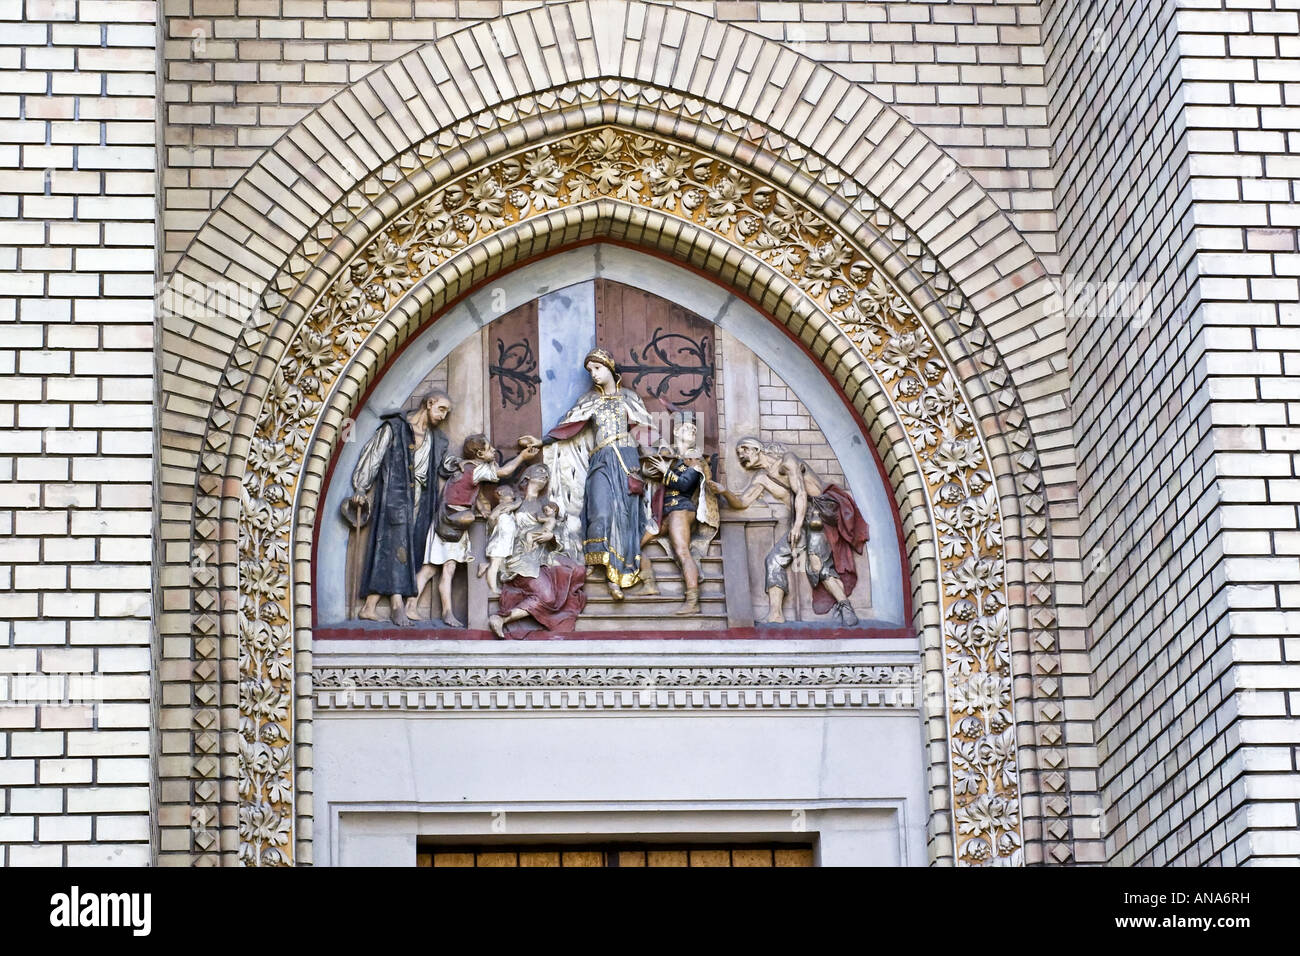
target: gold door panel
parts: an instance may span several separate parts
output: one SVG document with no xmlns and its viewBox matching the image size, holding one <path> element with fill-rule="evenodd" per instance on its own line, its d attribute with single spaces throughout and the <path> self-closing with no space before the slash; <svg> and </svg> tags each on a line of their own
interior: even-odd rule
<svg viewBox="0 0 1300 956">
<path fill-rule="evenodd" d="M 424 847 L 417 853 L 417 866 L 422 867 L 786 867 L 813 867 L 813 849 L 805 845 L 763 845 L 749 844 L 686 846 L 667 844 L 620 845 L 573 845 L 557 847 Z"/>
</svg>

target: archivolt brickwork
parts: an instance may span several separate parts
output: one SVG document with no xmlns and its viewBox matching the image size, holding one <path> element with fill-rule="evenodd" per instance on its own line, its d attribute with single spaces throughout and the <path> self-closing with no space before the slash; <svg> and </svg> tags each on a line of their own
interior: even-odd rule
<svg viewBox="0 0 1300 956">
<path fill-rule="evenodd" d="M 604 235 L 650 246 L 701 267 L 750 296 L 815 351 L 871 424 L 906 519 L 921 633 L 934 636 L 926 667 L 947 673 L 949 714 L 934 714 L 931 738 L 949 743 L 936 758 L 934 858 L 1014 861 L 1022 829 L 1030 860 L 1068 861 L 1074 851 L 1057 643 L 1059 628 L 1045 482 L 1025 405 L 993 342 L 1009 320 L 1031 334 L 1038 312 L 1019 303 L 974 309 L 999 283 L 1024 290 L 1040 273 L 993 216 L 979 218 L 979 191 L 886 110 L 841 80 L 814 83 L 815 68 L 798 61 L 765 88 L 819 90 L 810 103 L 799 97 L 778 115 L 795 136 L 762 124 L 777 113 L 740 87 L 750 113 L 631 79 L 578 82 L 465 114 L 398 149 L 392 142 L 440 115 L 409 80 L 417 65 L 433 78 L 459 49 L 443 41 L 398 61 L 305 121 L 232 191 L 179 267 L 177 280 L 233 279 L 265 291 L 263 309 L 167 322 L 163 484 L 187 491 L 194 521 L 185 520 L 184 494 L 164 491 L 164 704 L 186 752 L 164 753 L 163 826 L 174 834 L 184 805 L 186 843 L 162 841 L 180 860 L 217 861 L 217 853 L 258 862 L 309 862 L 310 770 L 310 619 L 289 597 L 307 595 L 310 540 L 291 536 L 294 519 L 309 525 L 321 472 L 342 417 L 366 382 L 419 323 L 497 269 L 576 239 Z M 610 52 L 634 41 L 606 22 L 630 5 L 570 4 L 567 23 L 584 14 L 593 29 L 571 42 L 593 54 L 588 70 L 628 62 Z M 1007 738 L 1015 696 L 1022 790 Z M 852 163 L 843 170 L 797 136 L 805 126 L 819 131 L 805 140 Z M 539 148 L 571 171 L 554 182 Z M 886 165 L 892 175 L 877 193 L 869 186 Z"/>
</svg>

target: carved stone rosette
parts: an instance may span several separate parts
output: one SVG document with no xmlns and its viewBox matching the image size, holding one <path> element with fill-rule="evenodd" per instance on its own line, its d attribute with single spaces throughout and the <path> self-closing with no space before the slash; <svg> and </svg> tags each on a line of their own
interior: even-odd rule
<svg viewBox="0 0 1300 956">
<path fill-rule="evenodd" d="M 250 444 L 239 520 L 240 670 L 240 858 L 251 865 L 291 863 L 293 816 L 292 703 L 294 699 L 290 543 L 294 492 L 317 415 L 347 362 L 388 309 L 453 255 L 522 220 L 572 204 L 611 199 L 691 222 L 720 236 L 785 275 L 846 333 L 895 405 L 923 471 L 941 559 L 945 687 L 927 699 L 927 713 L 943 712 L 948 722 L 953 813 L 959 861 L 970 864 L 1020 864 L 1021 844 L 1002 517 L 984 442 L 975 427 L 976 415 L 929 329 L 872 260 L 817 212 L 775 186 L 716 157 L 650 136 L 608 126 L 540 144 L 470 171 L 408 208 L 352 259 L 312 308 L 273 380 Z"/>
</svg>

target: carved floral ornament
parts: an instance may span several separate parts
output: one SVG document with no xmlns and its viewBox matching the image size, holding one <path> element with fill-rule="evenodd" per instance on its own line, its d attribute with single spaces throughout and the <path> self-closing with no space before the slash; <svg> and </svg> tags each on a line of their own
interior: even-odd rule
<svg viewBox="0 0 1300 956">
<path fill-rule="evenodd" d="M 1005 597 L 1002 519 L 985 447 L 974 426 L 975 415 L 933 338 L 906 300 L 866 256 L 816 212 L 774 187 L 715 157 L 656 138 L 607 127 L 551 141 L 468 172 L 405 210 L 359 253 L 315 302 L 273 379 L 250 443 L 239 518 L 240 860 L 251 865 L 291 863 L 293 820 L 293 643 L 290 548 L 293 499 L 310 436 L 334 383 L 367 335 L 404 294 L 466 247 L 524 219 L 588 200 L 613 198 L 691 222 L 724 238 L 788 277 L 837 324 L 876 375 L 899 415 L 923 471 L 941 559 L 946 698 L 957 857 L 962 863 L 1016 865 L 1022 861 L 1011 686 L 1010 628 Z"/>
</svg>

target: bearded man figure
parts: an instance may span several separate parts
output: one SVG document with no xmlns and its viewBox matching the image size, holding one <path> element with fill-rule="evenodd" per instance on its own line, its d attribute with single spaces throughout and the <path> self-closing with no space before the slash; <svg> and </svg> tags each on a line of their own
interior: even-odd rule
<svg viewBox="0 0 1300 956">
<path fill-rule="evenodd" d="M 833 484 L 824 485 L 804 461 L 778 443 L 766 444 L 751 436 L 736 443 L 736 455 L 741 467 L 752 473 L 750 483 L 739 495 L 712 480 L 705 484 L 732 509 L 746 509 L 766 494 L 781 507 L 776 542 L 765 558 L 765 585 L 769 600 L 769 623 L 785 623 L 784 603 L 790 587 L 787 569 L 800 554 L 805 558 L 805 572 L 812 587 L 814 612 L 821 614 L 832 613 L 837 624 L 852 627 L 859 621 L 848 599 L 857 584 L 855 552 L 861 554 L 868 537 L 868 525 L 849 493 Z"/>
<path fill-rule="evenodd" d="M 449 443 L 438 427 L 446 419 L 453 405 L 447 392 L 436 389 L 425 396 L 416 410 L 404 416 L 400 411 L 384 415 L 378 428 L 363 448 L 353 474 L 354 495 L 344 504 L 352 509 L 358 525 L 367 505 L 367 493 L 373 490 L 372 526 L 358 592 L 366 597 L 358 615 L 361 619 L 379 621 L 378 602 L 385 597 L 389 599 L 392 624 L 403 628 L 412 625 L 404 602 L 417 596 L 417 574 L 423 559 L 425 544 L 439 501 L 438 479 Z"/>
</svg>

